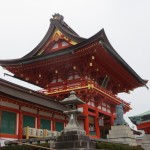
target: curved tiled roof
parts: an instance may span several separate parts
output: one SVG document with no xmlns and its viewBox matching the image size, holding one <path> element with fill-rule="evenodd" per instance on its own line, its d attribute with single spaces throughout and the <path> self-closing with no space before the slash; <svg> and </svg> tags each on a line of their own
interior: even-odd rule
<svg viewBox="0 0 150 150">
<path fill-rule="evenodd" d="M 58 102 L 54 101 L 54 99 L 50 98 L 50 97 L 43 94 L 30 89 L 24 87 L 10 82 L 0 78 L 0 92 L 5 94 L 11 97 L 14 97 L 21 101 L 26 101 L 32 103 L 36 103 L 34 104 L 40 105 L 44 107 L 46 107 L 54 110 L 61 111 L 61 112 L 65 110 L 65 106 Z"/>
<path fill-rule="evenodd" d="M 148 111 L 147 111 L 143 113 L 133 116 L 130 117 L 139 117 L 147 115 L 150 115 L 150 110 Z"/>
<path fill-rule="evenodd" d="M 132 123 L 137 124 L 138 124 L 144 121 L 149 120 L 150 122 L 150 110 L 148 111 L 147 111 L 138 115 L 132 116 L 128 118 L 130 119 Z"/>
<path fill-rule="evenodd" d="M 50 25 L 48 30 L 46 34 L 42 40 L 33 50 L 23 57 L 21 58 L 26 58 L 33 57 L 40 49 L 48 40 L 52 35 L 55 29 L 58 29 L 67 37 L 78 43 L 79 43 L 85 40 L 85 38 L 80 37 L 77 33 L 66 24 L 63 20 L 63 16 L 59 15 L 60 14 L 56 14 L 53 16 L 54 17 L 50 19 Z"/>
<path fill-rule="evenodd" d="M 145 83 L 149 82 L 147 80 L 143 80 L 125 61 L 123 59 L 115 50 L 111 45 L 105 33 L 104 29 L 101 30 L 93 36 L 87 39 L 85 39 L 81 37 L 70 28 L 63 20 L 63 16 L 59 15 L 60 14 L 55 14 L 51 20 L 50 28 L 49 29 L 42 41 L 38 44 L 36 48 L 29 53 L 23 57 L 19 59 L 9 60 L 0 60 L 0 65 L 4 67 L 4 68 L 8 66 L 14 66 L 32 63 L 33 62 L 44 60 L 59 56 L 69 54 L 71 55 L 72 54 L 76 51 L 83 47 L 92 43 L 96 41 L 99 41 L 99 44 L 103 46 L 106 51 L 116 60 L 117 60 L 119 64 L 123 66 L 129 73 L 130 74 L 142 85 L 144 85 L 148 88 Z M 42 46 L 42 45 L 46 43 L 49 38 L 52 34 L 55 28 L 57 28 L 65 35 L 78 42 L 77 44 L 60 50 L 40 55 L 35 55 L 40 49 Z"/>
</svg>

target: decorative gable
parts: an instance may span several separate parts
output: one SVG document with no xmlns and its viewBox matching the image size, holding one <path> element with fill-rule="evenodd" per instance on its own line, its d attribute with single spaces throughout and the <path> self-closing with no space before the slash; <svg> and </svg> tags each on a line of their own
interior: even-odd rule
<svg viewBox="0 0 150 150">
<path fill-rule="evenodd" d="M 67 47 L 69 47 L 73 45 L 75 45 L 78 43 L 74 41 L 64 35 L 60 30 L 56 29 L 55 30 L 52 35 L 49 39 L 45 44 L 42 49 L 41 49 L 37 55 L 45 54 L 51 52 L 52 52 L 63 49 Z"/>
</svg>

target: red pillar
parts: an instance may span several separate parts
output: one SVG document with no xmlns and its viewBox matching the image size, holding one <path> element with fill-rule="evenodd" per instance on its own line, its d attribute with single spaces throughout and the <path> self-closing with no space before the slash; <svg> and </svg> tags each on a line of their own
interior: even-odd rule
<svg viewBox="0 0 150 150">
<path fill-rule="evenodd" d="M 19 115 L 18 128 L 18 139 L 22 139 L 23 127 L 23 119 L 21 110 L 21 106 L 19 106 Z"/>
<path fill-rule="evenodd" d="M 37 110 L 37 129 L 40 129 L 40 119 L 39 110 Z"/>
<path fill-rule="evenodd" d="M 51 129 L 53 131 L 57 130 L 55 128 L 55 127 L 54 114 L 53 112 L 52 114 L 52 118 L 51 122 L 52 120 L 51 126 L 52 124 Z"/>
<path fill-rule="evenodd" d="M 88 110 L 88 104 L 83 104 L 83 114 L 85 115 L 84 128 L 86 132 L 86 135 L 89 135 L 89 123 Z"/>
<path fill-rule="evenodd" d="M 96 113 L 95 120 L 95 129 L 97 138 L 100 138 L 100 131 L 99 124 L 98 120 L 99 116 L 98 108 L 96 106 L 95 109 L 95 115 Z"/>
<path fill-rule="evenodd" d="M 110 112 L 112 113 L 110 120 L 111 118 L 110 122 L 111 120 L 111 126 L 115 125 L 114 124 L 114 120 L 115 116 L 114 114 L 115 110 L 114 109 Z"/>
</svg>

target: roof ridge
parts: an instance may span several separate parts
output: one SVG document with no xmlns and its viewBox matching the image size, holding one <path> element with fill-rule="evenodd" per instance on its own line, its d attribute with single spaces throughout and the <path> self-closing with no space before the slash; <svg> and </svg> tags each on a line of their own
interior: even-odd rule
<svg viewBox="0 0 150 150">
<path fill-rule="evenodd" d="M 74 41 L 78 43 L 79 43 L 85 40 L 86 39 L 81 37 L 71 28 L 63 21 L 64 17 L 58 13 L 56 14 L 55 15 L 54 13 L 53 18 L 50 19 L 50 23 L 49 28 L 47 32 L 41 41 L 34 49 L 24 56 L 21 58 L 28 58 L 32 57 L 36 54 L 38 53 L 38 52 L 44 45 L 52 35 L 54 32 L 56 28 L 60 29 L 63 34 L 67 37 L 68 37 Z"/>
</svg>

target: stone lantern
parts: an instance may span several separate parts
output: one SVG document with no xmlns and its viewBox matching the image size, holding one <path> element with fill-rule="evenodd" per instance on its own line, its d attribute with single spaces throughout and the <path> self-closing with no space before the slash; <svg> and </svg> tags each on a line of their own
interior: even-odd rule
<svg viewBox="0 0 150 150">
<path fill-rule="evenodd" d="M 63 112 L 69 116 L 69 122 L 65 128 L 64 127 L 63 133 L 65 134 L 66 132 L 75 131 L 78 133 L 83 134 L 85 134 L 85 132 L 80 126 L 77 120 L 77 116 L 81 113 L 82 113 L 82 111 L 78 109 L 77 110 L 77 105 L 82 104 L 83 104 L 85 103 L 74 94 L 76 94 L 75 91 L 71 91 L 70 94 L 70 96 L 61 101 L 61 103 L 67 106 L 67 110 Z"/>
<path fill-rule="evenodd" d="M 90 137 L 85 135 L 85 131 L 81 128 L 77 120 L 77 116 L 82 112 L 78 109 L 77 110 L 77 105 L 82 104 L 84 104 L 84 102 L 76 96 L 74 91 L 71 91 L 70 94 L 70 96 L 61 101 L 61 103 L 67 106 L 67 110 L 63 112 L 69 116 L 69 122 L 62 132 L 61 131 L 61 135 L 57 137 L 55 144 L 55 149 L 58 150 L 91 150 L 95 150 L 95 146 L 94 143 L 91 142 Z"/>
</svg>

